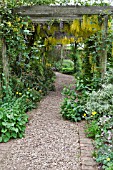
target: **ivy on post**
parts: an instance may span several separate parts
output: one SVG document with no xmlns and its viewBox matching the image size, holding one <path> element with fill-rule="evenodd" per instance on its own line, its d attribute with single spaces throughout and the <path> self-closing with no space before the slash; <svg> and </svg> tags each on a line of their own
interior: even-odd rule
<svg viewBox="0 0 113 170">
<path fill-rule="evenodd" d="M 107 46 L 106 42 L 107 38 L 108 22 L 108 15 L 105 15 L 104 18 L 103 32 L 102 35 L 103 33 L 102 38 L 102 43 L 103 41 L 102 46 L 101 61 L 101 78 L 104 78 L 106 72 L 107 62 Z"/>
<path fill-rule="evenodd" d="M 1 87 L 2 85 L 1 73 L 2 65 L 2 60 L 1 62 L 2 58 L 1 54 L 2 52 L 2 42 L 0 37 L 0 95 L 1 97 L 2 89 Z M 0 16 L 0 25 L 1 23 L 1 14 Z"/>
<path fill-rule="evenodd" d="M 4 38 L 2 38 L 2 57 L 3 69 L 3 73 L 5 78 L 5 82 L 6 88 L 8 88 L 9 80 L 9 74 L 8 63 L 8 59 L 6 53 L 7 53 L 6 50 L 6 43 Z"/>
</svg>

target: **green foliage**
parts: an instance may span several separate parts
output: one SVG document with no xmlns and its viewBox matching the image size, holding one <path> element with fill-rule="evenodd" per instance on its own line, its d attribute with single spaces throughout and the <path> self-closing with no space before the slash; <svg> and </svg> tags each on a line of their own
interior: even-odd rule
<svg viewBox="0 0 113 170">
<path fill-rule="evenodd" d="M 18 0 L 20 1 L 12 0 L 14 1 L 6 0 L 7 1 L 2 0 L 1 4 L 3 7 L 6 6 L 10 8 L 11 8 L 24 5 L 25 7 L 25 5 L 28 6 L 35 5 L 35 4 L 39 5 L 50 4 L 52 3 L 53 5 L 55 2 L 55 0 L 32 0 L 32 2 L 29 0 Z"/>
<path fill-rule="evenodd" d="M 32 109 L 32 108 L 36 108 L 37 104 L 41 100 L 43 96 L 47 94 L 49 90 L 53 90 L 54 88 L 53 81 L 54 83 L 55 76 L 52 70 L 51 71 L 51 66 L 46 66 L 47 61 L 44 62 L 47 56 L 44 48 L 42 45 L 44 43 L 40 37 L 35 44 L 36 36 L 36 30 L 29 17 L 23 18 L 20 16 L 13 14 L 13 10 L 10 8 L 16 7 L 22 5 L 30 5 L 34 3 L 45 3 L 54 2 L 49 0 L 41 1 L 27 1 L 20 0 L 19 2 L 15 1 L 8 1 L 4 4 L 3 2 L 0 10 L 1 14 L 0 23 L 0 28 L 1 26 L 0 32 L 1 38 L 5 38 L 7 49 L 8 64 L 9 68 L 9 85 L 6 84 L 5 79 L 3 74 L 3 69 L 4 68 L 0 67 L 0 77 L 2 74 L 2 94 L 0 94 L 0 134 L 0 142 L 7 142 L 10 138 L 14 138 L 23 137 L 25 132 L 26 122 L 28 121 L 28 117 L 25 112 Z M 1 61 L 0 59 L 0 65 L 2 65 Z"/>
<path fill-rule="evenodd" d="M 85 116 L 83 116 L 85 112 L 84 107 L 85 101 L 86 103 L 85 98 L 87 94 L 85 93 L 83 93 L 80 95 L 76 93 L 75 89 L 68 88 L 64 88 L 63 91 L 64 98 L 63 102 L 61 106 L 61 113 L 64 118 L 72 121 L 79 121 L 85 118 L 83 117 Z"/>
<path fill-rule="evenodd" d="M 94 120 L 90 122 L 86 125 L 86 129 L 87 137 L 91 137 L 91 138 L 95 139 L 97 135 L 100 135 L 100 129 L 98 125 L 96 120 Z"/>
<path fill-rule="evenodd" d="M 74 65 L 73 61 L 72 61 L 68 59 L 63 59 L 62 63 L 61 72 L 63 73 L 72 74 L 74 70 Z"/>
<path fill-rule="evenodd" d="M 74 64 L 72 60 L 68 59 L 65 59 L 61 60 L 56 63 L 55 62 L 55 66 L 56 70 L 57 70 L 63 73 L 68 74 L 73 74 L 74 70 Z"/>
<path fill-rule="evenodd" d="M 99 82 L 99 85 L 100 89 L 96 90 L 97 88 L 91 88 L 91 86 L 85 85 L 84 87 L 84 83 L 81 82 L 84 80 L 80 79 L 81 80 L 77 81 L 76 88 L 72 89 L 68 88 L 65 88 L 63 92 L 64 98 L 63 102 L 61 106 L 61 110 L 62 116 L 66 119 L 73 121 L 77 121 L 81 120 L 85 118 L 87 121 L 86 130 L 87 137 L 93 138 L 94 140 L 95 149 L 95 153 L 94 155 L 96 160 L 104 170 L 112 170 L 113 164 L 113 135 L 113 83 L 112 74 L 111 74 L 113 70 L 110 67 L 109 70 L 103 80 Z M 78 90 L 80 91 L 75 91 Z"/>
<path fill-rule="evenodd" d="M 112 99 L 113 95 L 113 85 L 111 84 L 107 84 L 109 85 L 104 84 L 103 86 L 102 84 L 102 89 L 97 91 L 98 92 L 94 91 L 90 94 L 89 95 L 90 97 L 88 101 L 87 100 L 86 108 L 86 112 L 88 116 L 91 116 L 92 111 L 96 111 L 97 112 L 96 117 L 100 117 L 104 115 L 104 116 L 107 115 L 112 116 L 113 114 L 113 97 Z"/>
<path fill-rule="evenodd" d="M 28 117 L 26 113 L 25 114 L 26 107 L 24 103 L 25 99 L 25 97 L 23 96 L 19 98 L 18 99 L 14 98 L 11 100 L 9 101 L 11 102 L 3 103 L 0 107 L 0 142 L 6 142 L 10 140 L 8 139 L 15 138 L 19 138 L 17 137 L 21 138 L 23 137 L 25 132 L 26 124 L 28 121 Z"/>
<path fill-rule="evenodd" d="M 101 164 L 103 169 L 107 170 L 112 169 L 113 165 L 113 144 L 112 146 L 113 142 L 113 84 L 108 84 L 110 83 L 108 82 L 113 83 L 111 74 L 112 70 L 110 68 L 110 70 L 107 74 L 106 72 L 107 77 L 105 77 L 104 82 L 105 80 L 105 84 L 103 84 L 101 89 L 97 91 L 93 91 L 93 92 L 89 94 L 89 97 L 85 106 L 86 118 L 88 120 L 90 120 L 90 124 L 88 126 L 86 131 L 89 137 L 93 137 L 95 140 L 95 145 L 96 151 L 95 158 L 96 156 L 96 161 Z"/>
<path fill-rule="evenodd" d="M 85 87 L 91 88 L 90 89 L 90 91 L 94 89 L 96 89 L 95 90 L 100 88 L 100 84 L 102 80 L 101 81 L 102 73 L 102 67 L 101 58 L 102 58 L 101 54 L 103 50 L 104 49 L 102 48 L 107 49 L 108 59 L 108 64 L 106 63 L 108 70 L 108 67 L 112 67 L 112 47 L 112 41 L 113 33 L 110 31 L 108 31 L 108 35 L 104 45 L 103 44 L 103 38 L 102 40 L 103 31 L 100 31 L 87 38 L 84 42 L 84 46 L 83 50 L 79 53 L 79 57 L 76 56 L 76 61 L 77 65 L 75 71 L 75 78 L 79 81 L 79 85 L 84 88 Z M 74 52 L 70 55 L 75 56 L 74 51 L 71 52 Z"/>
</svg>

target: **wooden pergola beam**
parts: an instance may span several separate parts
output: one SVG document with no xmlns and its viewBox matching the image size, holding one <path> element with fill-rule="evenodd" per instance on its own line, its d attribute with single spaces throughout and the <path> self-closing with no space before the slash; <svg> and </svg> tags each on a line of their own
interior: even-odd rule
<svg viewBox="0 0 113 170">
<path fill-rule="evenodd" d="M 113 6 L 52 6 L 40 5 L 35 5 L 33 6 L 21 6 L 23 7 L 13 9 L 13 12 L 18 14 L 22 16 L 29 16 L 31 18 L 32 22 L 38 23 L 41 22 L 45 22 L 53 20 L 71 21 L 82 16 L 83 15 L 113 15 Z"/>
</svg>

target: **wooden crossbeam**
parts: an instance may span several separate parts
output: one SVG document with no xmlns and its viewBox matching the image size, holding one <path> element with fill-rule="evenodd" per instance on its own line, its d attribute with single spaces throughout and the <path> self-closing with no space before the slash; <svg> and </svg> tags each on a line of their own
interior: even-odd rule
<svg viewBox="0 0 113 170">
<path fill-rule="evenodd" d="M 41 22 L 45 22 L 50 21 L 53 19 L 54 20 L 71 21 L 82 16 L 83 15 L 113 15 L 113 6 L 56 6 L 36 5 L 34 6 L 21 6 L 23 7 L 13 9 L 13 12 L 18 14 L 22 16 L 29 16 L 33 22 L 37 23 Z"/>
</svg>

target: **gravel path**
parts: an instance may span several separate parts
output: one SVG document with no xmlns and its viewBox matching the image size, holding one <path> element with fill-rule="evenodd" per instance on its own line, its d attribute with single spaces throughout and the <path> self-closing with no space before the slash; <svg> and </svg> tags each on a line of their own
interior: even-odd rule
<svg viewBox="0 0 113 170">
<path fill-rule="evenodd" d="M 79 134 L 78 123 L 74 123 L 69 121 L 64 121 L 59 113 L 60 111 L 60 105 L 62 98 L 61 92 L 64 86 L 64 85 L 68 85 L 75 82 L 72 76 L 65 75 L 59 74 L 61 73 L 56 73 L 57 77 L 56 84 L 55 82 L 56 88 L 56 92 L 50 92 L 49 95 L 40 102 L 40 105 L 37 110 L 32 111 L 30 114 L 30 120 L 27 126 L 26 131 L 25 138 L 13 140 L 3 145 L 6 149 L 0 161 L 0 170 L 81 170 L 82 166 L 81 165 L 81 159 L 80 138 Z M 2 150 L 2 143 L 1 145 L 1 152 Z M 89 169 L 84 169 L 87 170 Z"/>
</svg>

